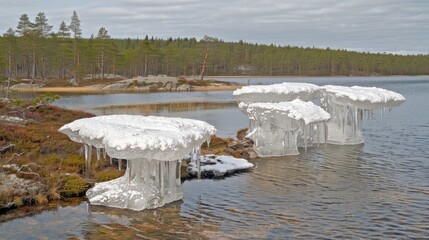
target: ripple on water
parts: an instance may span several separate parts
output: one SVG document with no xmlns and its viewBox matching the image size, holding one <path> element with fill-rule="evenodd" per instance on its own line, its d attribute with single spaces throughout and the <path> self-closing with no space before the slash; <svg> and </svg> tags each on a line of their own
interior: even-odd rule
<svg viewBox="0 0 429 240">
<path fill-rule="evenodd" d="M 137 212 L 99 207 L 87 207 L 86 203 L 71 207 L 63 207 L 56 210 L 7 222 L 0 224 L 0 238 L 10 239 L 37 238 L 63 239 L 72 236 L 91 239 L 110 238 L 163 238 L 190 239 L 249 239 L 273 239 L 296 238 L 300 239 L 329 238 L 360 238 L 364 239 L 403 238 L 423 239 L 429 237 L 429 163 L 427 147 L 429 143 L 429 111 L 421 111 L 429 108 L 427 97 L 429 81 L 400 82 L 383 80 L 376 85 L 406 94 L 407 102 L 382 118 L 374 119 L 364 124 L 365 144 L 356 146 L 333 146 L 310 148 L 307 154 L 252 160 L 256 167 L 250 172 L 233 176 L 224 180 L 184 181 L 184 199 L 161 208 Z M 217 123 L 221 131 L 236 129 L 247 123 L 238 109 L 231 107 L 227 102 L 220 113 L 228 113 L 227 121 L 218 111 L 207 109 L 180 112 L 181 116 L 199 117 Z M 212 95 L 212 99 L 224 99 L 220 96 Z M 321 83 L 331 84 L 325 79 Z M 355 85 L 350 81 L 345 85 Z"/>
</svg>

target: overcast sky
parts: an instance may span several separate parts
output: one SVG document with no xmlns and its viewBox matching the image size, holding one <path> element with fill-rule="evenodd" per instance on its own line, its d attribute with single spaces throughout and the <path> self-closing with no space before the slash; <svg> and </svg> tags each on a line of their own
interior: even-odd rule
<svg viewBox="0 0 429 240">
<path fill-rule="evenodd" d="M 113 38 L 142 38 L 146 35 L 162 38 L 193 37 L 200 39 L 205 35 L 212 36 L 227 41 L 237 41 L 241 40 L 252 43 L 271 44 L 341 49 L 361 51 L 398 53 L 400 54 L 429 53 L 429 0 L 247 0 L 80 0 L 0 0 L 0 30 L 3 34 L 10 26 L 15 30 L 21 14 L 27 13 L 33 21 L 38 12 L 44 12 L 56 32 L 61 21 L 69 23 L 73 10 L 76 10 L 80 19 L 84 37 L 89 37 L 92 33 L 97 34 L 99 27 L 105 27 Z"/>
</svg>

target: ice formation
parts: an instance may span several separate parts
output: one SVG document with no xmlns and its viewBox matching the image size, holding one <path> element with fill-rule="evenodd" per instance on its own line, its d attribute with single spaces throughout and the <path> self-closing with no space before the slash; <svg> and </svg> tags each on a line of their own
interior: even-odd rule
<svg viewBox="0 0 429 240">
<path fill-rule="evenodd" d="M 136 210 L 160 207 L 167 203 L 181 199 L 183 195 L 181 186 L 180 171 L 181 160 L 195 149 L 199 149 L 202 143 L 210 140 L 211 135 L 215 135 L 216 129 L 208 123 L 198 120 L 149 116 L 116 115 L 80 119 L 61 127 L 59 131 L 68 135 L 73 141 L 85 144 L 85 155 L 87 167 L 90 166 L 92 147 L 96 147 L 98 159 L 101 154 L 101 148 L 110 158 L 127 159 L 127 168 L 124 176 L 107 182 L 97 183 L 94 187 L 87 191 L 87 196 L 91 204 Z"/>
<path fill-rule="evenodd" d="M 306 102 L 299 99 L 288 102 L 270 103 L 264 102 L 248 104 L 246 111 L 251 121 L 251 128 L 248 135 L 255 142 L 254 149 L 259 157 L 290 155 L 295 155 L 299 154 L 298 147 L 303 146 L 307 151 L 307 146 L 316 143 L 326 142 L 324 138 L 326 129 L 325 122 L 330 119 L 330 114 L 325 111 L 311 102 Z"/>
<path fill-rule="evenodd" d="M 225 175 L 234 173 L 234 172 L 246 170 L 252 168 L 254 165 L 250 163 L 245 159 L 241 158 L 235 158 L 231 156 L 217 156 L 212 154 L 208 154 L 210 155 L 201 156 L 201 161 L 200 159 L 201 164 L 200 168 L 201 174 L 207 177 L 214 177 L 216 178 L 225 176 Z M 198 161 L 191 161 L 188 166 L 187 171 L 189 175 L 196 176 L 198 173 Z"/>
<path fill-rule="evenodd" d="M 296 99 L 300 99 L 304 101 L 309 101 L 321 97 L 321 92 L 319 86 L 313 84 L 305 83 L 283 82 L 283 83 L 268 85 L 257 85 L 245 86 L 241 88 L 234 91 L 233 94 L 238 101 L 242 103 L 240 107 L 243 107 L 251 103 L 260 102 L 276 102 L 291 101 Z"/>
<path fill-rule="evenodd" d="M 327 85 L 320 88 L 325 92 L 321 102 L 323 107 L 332 115 L 332 119 L 328 123 L 328 142 L 334 144 L 347 145 L 351 145 L 364 143 L 364 137 L 362 131 L 362 124 L 364 120 L 369 118 L 373 114 L 373 110 L 380 109 L 385 110 L 403 103 L 405 99 L 401 94 L 383 89 L 374 87 L 365 87 L 355 86 L 351 87 Z"/>
</svg>

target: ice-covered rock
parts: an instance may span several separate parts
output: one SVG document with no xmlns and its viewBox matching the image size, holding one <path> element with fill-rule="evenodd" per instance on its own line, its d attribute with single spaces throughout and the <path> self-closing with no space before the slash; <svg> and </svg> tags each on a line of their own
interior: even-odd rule
<svg viewBox="0 0 429 240">
<path fill-rule="evenodd" d="M 248 104 L 246 111 L 251 121 L 251 130 L 248 135 L 254 142 L 254 149 L 260 157 L 291 155 L 295 155 L 299 154 L 298 147 L 302 146 L 306 147 L 313 143 L 318 143 L 325 142 L 324 138 L 326 126 L 323 124 L 330 119 L 330 114 L 325 111 L 311 102 L 306 102 L 298 99 L 289 102 L 269 103 L 265 102 Z"/>
<path fill-rule="evenodd" d="M 128 159 L 125 176 L 106 182 L 98 183 L 86 193 L 91 204 L 138 210 L 149 208 L 155 208 L 183 197 L 180 178 L 180 161 L 194 149 L 198 149 L 203 142 L 210 140 L 211 135 L 215 135 L 216 129 L 211 125 L 202 121 L 189 119 L 148 116 L 120 115 L 111 115 L 80 119 L 61 127 L 59 131 L 68 135 L 73 141 L 85 144 L 85 156 L 88 167 L 90 162 L 93 145 L 97 150 L 98 159 L 101 153 L 100 149 L 112 158 Z"/>
<path fill-rule="evenodd" d="M 240 158 L 234 158 L 236 157 L 221 155 L 223 156 L 218 156 L 211 154 L 209 155 L 201 156 L 200 165 L 201 163 L 200 169 L 202 177 L 212 177 L 217 178 L 222 177 L 226 175 L 235 173 L 235 172 L 247 170 L 254 167 L 253 163 L 249 163 L 246 159 Z M 198 173 L 198 167 L 196 161 L 191 161 L 188 166 L 187 171 L 189 175 L 196 176 Z"/>
<path fill-rule="evenodd" d="M 238 101 L 243 103 L 242 107 L 248 104 L 258 102 L 276 102 L 291 101 L 296 99 L 300 99 L 304 101 L 309 101 L 313 99 L 320 98 L 322 94 L 319 86 L 313 84 L 305 83 L 283 82 L 283 83 L 268 85 L 257 85 L 245 86 L 241 88 L 234 91 L 233 94 Z"/>
<path fill-rule="evenodd" d="M 80 119 L 65 125 L 58 130 L 68 135 L 73 141 L 87 144 L 100 148 L 104 148 L 110 157 L 122 159 L 139 159 L 143 157 L 150 159 L 168 161 L 174 161 L 182 158 L 204 142 L 209 140 L 216 130 L 213 126 L 203 121 L 190 119 L 149 116 L 123 115 L 109 115 Z"/>
<path fill-rule="evenodd" d="M 405 100 L 404 96 L 398 93 L 380 88 L 372 87 L 366 87 L 354 86 L 352 87 L 327 85 L 322 87 L 321 88 L 324 95 L 321 102 L 323 107 L 332 115 L 332 119 L 328 123 L 328 142 L 332 144 L 351 145 L 364 143 L 364 137 L 362 131 L 362 123 L 373 114 L 373 110 L 380 109 L 384 112 L 384 110 L 402 104 Z"/>
</svg>

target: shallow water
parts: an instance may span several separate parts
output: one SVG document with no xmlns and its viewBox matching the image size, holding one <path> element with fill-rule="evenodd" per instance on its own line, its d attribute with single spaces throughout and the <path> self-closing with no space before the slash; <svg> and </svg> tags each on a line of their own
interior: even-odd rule
<svg viewBox="0 0 429 240">
<path fill-rule="evenodd" d="M 310 148 L 307 154 L 296 156 L 258 159 L 252 161 L 257 167 L 252 171 L 221 180 L 199 180 L 187 181 L 183 183 L 184 196 L 183 200 L 155 210 L 147 210 L 139 212 L 90 206 L 85 201 L 76 206 L 62 207 L 31 216 L 0 223 L 0 239 L 31 239 L 36 238 L 61 239 L 73 236 L 94 239 L 122 238 L 151 238 L 216 239 L 231 238 L 240 239 L 257 238 L 262 239 L 307 238 L 426 238 L 429 233 L 429 78 L 396 77 L 394 78 L 365 78 L 350 82 L 350 78 L 318 78 L 309 82 L 323 81 L 323 84 L 331 84 L 377 86 L 402 93 L 408 99 L 405 103 L 384 115 L 378 114 L 364 125 L 365 144 L 356 146 L 333 146 Z M 167 101 L 155 96 L 126 95 L 121 97 L 133 99 L 129 104 L 141 104 L 135 98 L 145 103 L 174 102 L 189 102 L 180 106 L 156 104 L 150 107 L 136 108 L 135 114 L 154 114 L 204 119 L 213 124 L 224 134 L 232 136 L 237 129 L 248 124 L 247 119 L 237 108 L 228 104 L 233 100 L 230 92 L 213 92 L 209 93 L 185 93 L 183 98 L 179 95 L 166 95 Z M 103 106 L 92 104 L 91 109 L 111 105 L 126 105 L 126 101 L 121 98 L 120 103 L 104 101 Z M 123 107 L 110 107 L 111 113 L 116 109 L 126 112 Z M 104 99 L 116 99 L 120 96 L 104 96 Z M 209 103 L 213 101 L 222 102 L 218 104 Z M 72 96 L 66 101 L 73 102 Z"/>
</svg>

